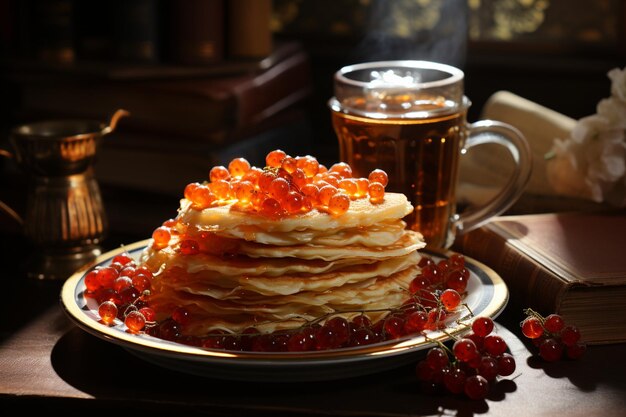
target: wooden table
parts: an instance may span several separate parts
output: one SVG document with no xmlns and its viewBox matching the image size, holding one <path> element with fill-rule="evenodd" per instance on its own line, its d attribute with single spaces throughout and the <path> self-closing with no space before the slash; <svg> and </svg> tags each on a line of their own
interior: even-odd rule
<svg viewBox="0 0 626 417">
<path fill-rule="evenodd" d="M 414 373 L 414 363 L 391 370 L 361 377 L 321 382 L 293 383 L 268 383 L 227 381 L 191 375 L 163 368 L 142 360 L 121 347 L 95 337 L 78 328 L 66 317 L 59 300 L 61 282 L 33 282 L 20 275 L 18 265 L 23 249 L 6 243 L 5 238 L 1 260 L 3 298 L 0 309 L 0 409 L 7 410 L 11 406 L 23 413 L 33 411 L 74 416 L 149 413 L 153 415 L 246 415 L 299 416 L 322 415 L 353 416 L 477 415 L 494 416 L 626 416 L 626 344 L 590 346 L 584 359 L 547 364 L 533 356 L 534 348 L 519 336 L 519 313 L 506 310 L 497 320 L 497 333 L 504 337 L 517 361 L 517 369 L 512 376 L 497 383 L 485 401 L 473 401 L 449 394 L 433 395 L 422 393 Z M 423 352 L 415 354 L 415 362 L 422 358 Z"/>
</svg>

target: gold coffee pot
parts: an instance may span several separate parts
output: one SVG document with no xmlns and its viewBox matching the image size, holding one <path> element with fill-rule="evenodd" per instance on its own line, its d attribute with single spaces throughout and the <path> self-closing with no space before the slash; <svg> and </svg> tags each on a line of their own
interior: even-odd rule
<svg viewBox="0 0 626 417">
<path fill-rule="evenodd" d="M 28 275 L 41 279 L 65 279 L 80 267 L 93 260 L 101 253 L 100 245 L 108 230 L 108 223 L 98 184 L 94 176 L 93 166 L 98 145 L 102 137 L 113 132 L 120 118 L 130 114 L 125 110 L 120 109 L 115 112 L 108 124 L 93 120 L 51 120 L 17 126 L 11 132 L 10 141 L 15 153 L 0 149 L 0 155 L 13 158 L 28 177 L 28 192 L 24 217 L 0 201 L 0 208 L 21 224 L 26 237 L 36 248 L 28 264 Z"/>
</svg>

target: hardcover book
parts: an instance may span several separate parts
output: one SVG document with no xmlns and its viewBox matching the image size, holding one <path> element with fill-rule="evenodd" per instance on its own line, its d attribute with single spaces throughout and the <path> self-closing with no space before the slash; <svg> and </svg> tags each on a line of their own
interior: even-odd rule
<svg viewBox="0 0 626 417">
<path fill-rule="evenodd" d="M 530 307 L 544 314 L 560 313 L 566 322 L 577 325 L 585 341 L 590 344 L 626 342 L 626 210 L 606 212 L 567 212 L 501 216 L 481 227 L 458 237 L 452 249 L 484 263 L 496 271 L 508 285 L 510 293 L 509 309 L 519 309 L 521 322 L 523 308 Z"/>
<path fill-rule="evenodd" d="M 24 116 L 33 119 L 40 117 L 52 118 L 57 117 L 87 118 L 105 120 L 114 109 L 123 108 L 132 113 L 123 126 L 135 131 L 174 135 L 219 143 L 238 131 L 257 124 L 305 101 L 311 95 L 310 63 L 308 55 L 300 48 L 284 45 L 290 51 L 286 56 L 280 50 L 275 53 L 280 59 L 272 60 L 269 68 L 239 69 L 229 72 L 191 76 L 153 77 L 149 75 L 132 79 L 112 79 L 106 76 L 94 77 L 85 76 L 73 77 L 69 73 L 53 82 L 26 82 L 21 88 L 20 107 Z"/>
<path fill-rule="evenodd" d="M 174 0 L 166 3 L 166 16 L 164 16 L 165 23 L 168 33 L 166 45 L 167 57 L 171 62 L 189 65 L 196 65 L 209 64 L 220 61 L 224 58 L 224 35 L 225 5 L 223 0 L 190 0 L 180 1 Z"/>
</svg>

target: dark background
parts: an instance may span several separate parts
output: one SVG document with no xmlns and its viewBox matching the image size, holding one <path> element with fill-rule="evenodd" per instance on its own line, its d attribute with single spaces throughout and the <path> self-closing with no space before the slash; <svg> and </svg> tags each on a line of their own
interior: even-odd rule
<svg viewBox="0 0 626 417">
<path fill-rule="evenodd" d="M 273 148 L 282 147 L 299 154 L 311 153 L 327 165 L 338 159 L 335 137 L 331 127 L 327 101 L 332 95 L 332 76 L 342 65 L 367 60 L 394 59 L 432 59 L 457 65 L 465 71 L 466 93 L 473 103 L 467 119 L 478 120 L 483 105 L 492 94 L 500 90 L 507 90 L 576 119 L 594 113 L 597 101 L 610 95 L 610 82 L 606 75 L 608 70 L 625 65 L 623 38 L 624 12 L 622 1 L 606 1 L 594 3 L 596 9 L 586 17 L 584 8 L 571 6 L 571 2 L 553 1 L 545 13 L 544 31 L 529 35 L 521 35 L 505 41 L 496 39 L 486 30 L 479 36 L 470 36 L 468 23 L 480 18 L 489 26 L 493 21 L 467 9 L 467 3 L 460 0 L 445 0 L 442 22 L 430 30 L 417 31 L 412 38 L 398 38 L 372 22 L 384 22 L 385 2 L 371 1 L 369 11 L 359 7 L 361 2 L 344 0 L 307 2 L 291 0 L 274 0 L 271 25 L 265 28 L 271 32 L 274 47 L 293 41 L 307 57 L 308 94 L 269 122 L 261 122 L 247 130 L 226 131 L 219 143 L 168 132 L 146 139 L 141 127 L 122 121 L 118 133 L 131 143 L 135 136 L 144 138 L 131 146 L 136 155 L 146 154 L 162 153 L 166 161 L 171 150 L 176 148 L 178 166 L 163 164 L 159 171 L 173 176 L 184 167 L 184 153 L 197 160 L 206 157 L 208 170 L 213 164 L 225 164 L 237 152 L 250 157 L 252 163 L 262 163 L 260 157 Z M 121 60 L 113 55 L 85 58 L 75 42 L 79 28 L 102 28 L 107 18 L 122 19 L 120 5 L 132 4 L 147 8 L 175 4 L 165 1 L 93 2 L 96 13 L 92 26 L 83 18 L 68 29 L 49 23 L 56 16 L 58 22 L 63 22 L 63 8 L 37 16 L 47 24 L 32 27 L 33 10 L 48 3 L 71 4 L 75 17 L 85 2 L 64 0 L 31 0 L 22 2 L 3 0 L 3 33 L 0 108 L 1 148 L 8 149 L 9 130 L 18 124 L 59 117 L 72 117 L 71 103 L 54 103 L 54 111 L 35 111 L 24 105 L 23 94 L 26 87 L 76 81 L 121 83 L 131 89 L 144 82 L 140 77 L 134 81 L 113 79 L 111 68 L 141 68 L 150 73 L 175 69 L 176 79 L 191 85 L 197 79 L 228 77 L 228 71 L 223 69 L 234 62 L 254 68 L 265 57 L 229 57 L 227 47 L 212 63 L 182 64 L 171 60 L 167 53 L 145 59 Z M 114 172 L 119 167 L 135 167 L 138 174 L 152 168 L 134 157 L 111 159 L 106 152 L 116 147 L 114 139 L 106 141 L 96 167 L 110 220 L 111 247 L 119 241 L 145 238 L 164 220 L 174 215 L 187 178 L 184 174 L 173 192 L 157 183 L 130 186 L 118 181 L 110 181 L 104 173 Z M 2 158 L 0 162 L 0 198 L 22 213 L 26 204 L 28 178 L 13 161 Z M 167 35 L 157 31 L 164 26 L 163 16 L 147 19 L 147 12 L 122 28 L 128 42 L 141 34 L 161 48 Z M 67 46 L 74 47 L 74 58 L 69 62 L 38 55 L 39 42 L 50 48 Z M 16 229 L 5 216 L 0 215 L 3 236 L 15 236 Z M 219 22 L 225 26 L 233 12 L 226 9 Z M 299 14 L 285 19 L 286 10 L 295 5 Z M 113 113 L 113 108 L 96 116 L 103 121 Z M 496 1 L 484 1 L 484 8 L 495 7 Z M 53 31 L 42 36 L 42 26 Z M 435 47 L 440 43 L 445 44 L 443 52 Z M 152 33 L 146 27 L 153 23 Z"/>
</svg>

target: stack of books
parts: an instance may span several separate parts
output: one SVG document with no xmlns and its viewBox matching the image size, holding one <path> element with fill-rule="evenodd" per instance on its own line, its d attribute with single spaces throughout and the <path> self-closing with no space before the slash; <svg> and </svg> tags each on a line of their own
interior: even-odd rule
<svg viewBox="0 0 626 417">
<path fill-rule="evenodd" d="M 47 74 L 42 80 L 20 82 L 20 118 L 26 120 L 81 118 L 107 122 L 117 109 L 127 110 L 131 115 L 120 120 L 116 131 L 103 140 L 97 156 L 96 175 L 103 184 L 179 195 L 186 182 L 205 180 L 209 167 L 228 160 L 237 152 L 244 156 L 265 155 L 272 147 L 306 146 L 301 125 L 306 122 L 307 109 L 312 90 L 311 70 L 309 56 L 298 42 L 277 43 L 268 57 L 244 64 L 231 61 L 202 67 L 182 67 L 175 73 L 170 66 L 146 67 L 143 72 L 122 73 L 123 68 L 109 68 L 107 73 L 78 76 L 74 73 Z M 291 126 L 299 133 L 284 132 Z"/>
</svg>

